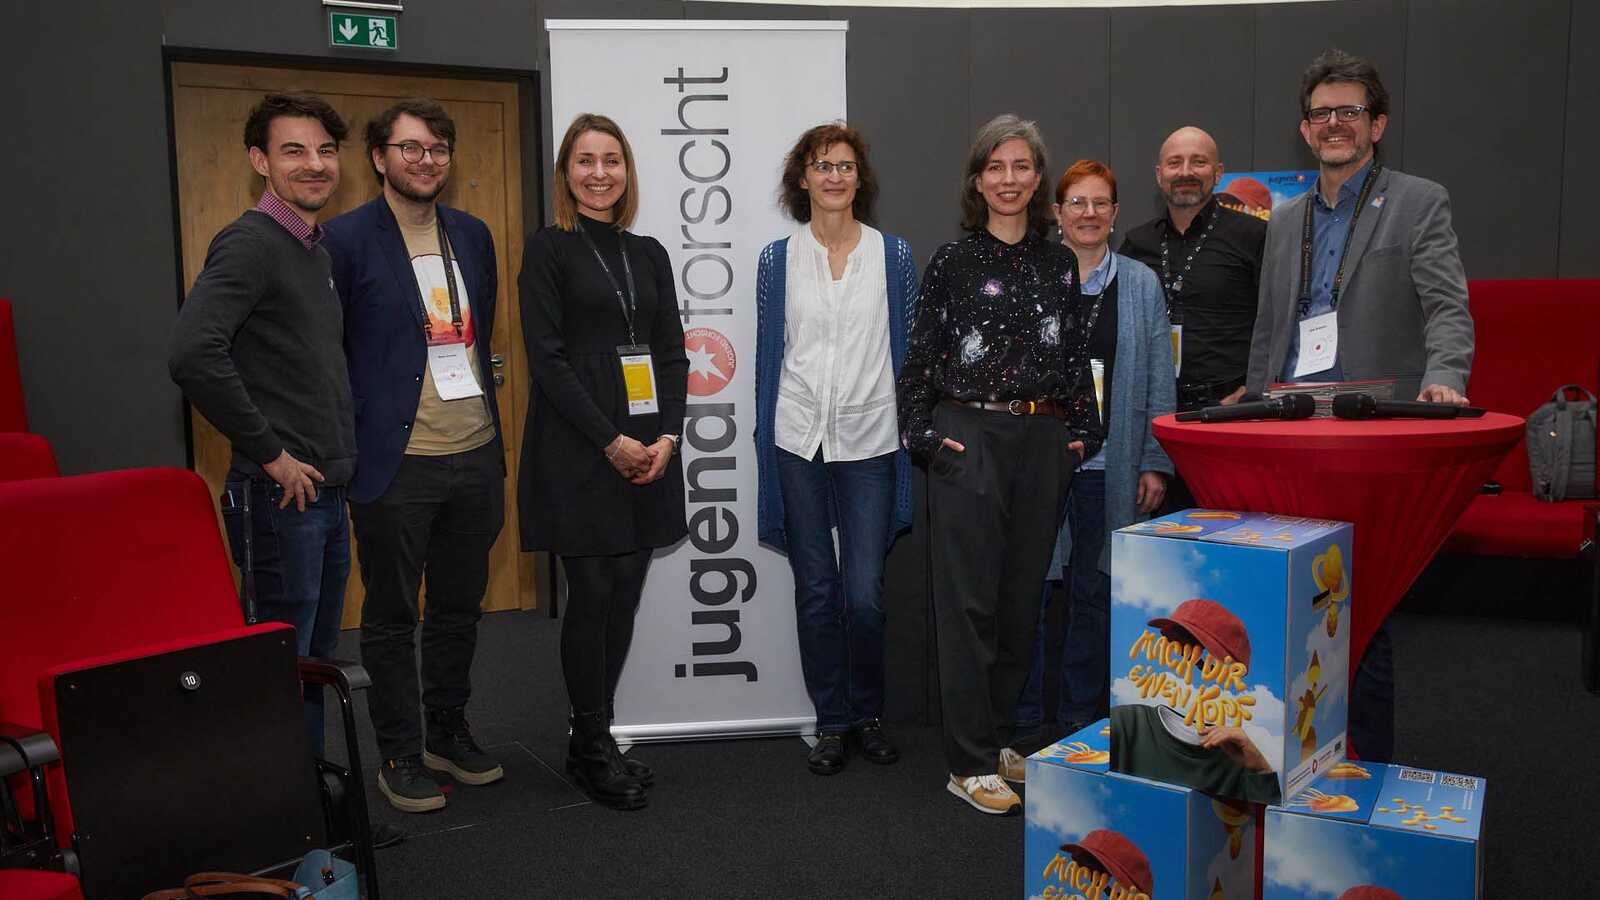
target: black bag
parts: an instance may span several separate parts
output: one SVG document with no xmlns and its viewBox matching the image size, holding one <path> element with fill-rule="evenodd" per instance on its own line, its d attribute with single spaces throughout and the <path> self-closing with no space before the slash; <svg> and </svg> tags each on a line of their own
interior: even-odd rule
<svg viewBox="0 0 1600 900">
<path fill-rule="evenodd" d="M 1568 384 L 1558 389 L 1550 402 L 1541 405 L 1526 419 L 1526 440 L 1533 494 L 1539 499 L 1552 502 L 1573 499 L 1592 499 L 1596 497 L 1596 431 L 1597 401 L 1595 395 L 1578 385 Z M 1569 390 L 1580 395 L 1577 400 L 1568 400 Z"/>
</svg>

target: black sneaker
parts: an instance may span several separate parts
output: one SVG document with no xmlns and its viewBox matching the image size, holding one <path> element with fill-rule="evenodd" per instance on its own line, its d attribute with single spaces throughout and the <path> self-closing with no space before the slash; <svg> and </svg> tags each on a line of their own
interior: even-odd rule
<svg viewBox="0 0 1600 900">
<path fill-rule="evenodd" d="M 380 790 L 393 806 L 400 811 L 411 813 L 420 813 L 442 809 L 446 804 L 446 798 L 438 785 L 423 767 L 419 756 L 413 755 L 396 759 L 386 760 L 380 768 L 377 781 Z"/>
<path fill-rule="evenodd" d="M 496 759 L 482 749 L 471 734 L 462 709 L 458 709 L 429 711 L 427 718 L 427 734 L 421 763 L 429 769 L 449 774 L 459 782 L 472 785 L 485 785 L 501 779 L 505 773 Z"/>
<path fill-rule="evenodd" d="M 900 757 L 898 750 L 883 733 L 881 722 L 875 719 L 865 723 L 858 728 L 856 733 L 863 758 L 874 764 L 885 765 L 896 763 Z"/>
<path fill-rule="evenodd" d="M 818 741 L 808 754 L 808 766 L 813 773 L 820 775 L 833 775 L 842 771 L 847 761 L 847 753 L 843 733 L 826 733 L 818 736 Z"/>
</svg>

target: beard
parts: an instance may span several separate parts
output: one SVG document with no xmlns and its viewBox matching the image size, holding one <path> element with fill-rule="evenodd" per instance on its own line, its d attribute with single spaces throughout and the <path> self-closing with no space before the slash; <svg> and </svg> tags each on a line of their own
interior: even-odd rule
<svg viewBox="0 0 1600 900">
<path fill-rule="evenodd" d="M 1210 198 L 1210 193 L 1203 181 L 1196 181 L 1174 182 L 1163 192 L 1165 199 L 1169 206 L 1176 208 L 1190 208 L 1203 205 Z"/>
<path fill-rule="evenodd" d="M 442 192 L 447 183 L 447 178 L 440 178 L 437 184 L 431 192 L 420 191 L 410 187 L 391 173 L 386 172 L 384 176 L 385 182 L 403 198 L 416 203 L 425 204 L 433 202 Z"/>
</svg>

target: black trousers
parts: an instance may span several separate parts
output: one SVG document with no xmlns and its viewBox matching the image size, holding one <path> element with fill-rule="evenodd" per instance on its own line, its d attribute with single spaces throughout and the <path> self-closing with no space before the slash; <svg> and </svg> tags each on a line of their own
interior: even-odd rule
<svg viewBox="0 0 1600 900">
<path fill-rule="evenodd" d="M 647 548 L 620 555 L 560 557 L 568 582 L 568 596 L 562 626 L 560 645 L 563 672 L 572 709 L 577 714 L 604 713 L 609 720 L 614 696 L 633 636 L 635 619 L 652 551 Z"/>
<path fill-rule="evenodd" d="M 1395 688 L 1393 668 L 1393 647 L 1387 621 L 1374 633 L 1356 670 L 1348 711 L 1348 740 L 1362 761 L 1387 762 L 1393 761 L 1395 736 Z"/>
<path fill-rule="evenodd" d="M 929 463 L 928 492 L 931 526 L 929 545 L 940 676 L 945 752 L 950 773 L 963 777 L 996 773 L 1000 749 L 1012 743 L 1016 704 L 1032 664 L 1043 584 L 1079 455 L 1067 448 L 1071 435 L 1061 422 L 1048 416 L 1017 416 L 940 403 L 934 413 L 935 428 L 966 447 L 964 454 L 941 448 Z"/>
<path fill-rule="evenodd" d="M 488 579 L 489 555 L 505 520 L 502 445 L 498 438 L 478 449 L 445 456 L 405 456 L 391 486 L 372 503 L 350 503 L 360 571 L 366 594 L 362 609 L 360 644 L 362 663 L 373 679 L 367 702 L 382 759 L 392 759 L 422 753 L 421 706 L 438 711 L 465 706 L 471 694 L 470 672 Z M 416 640 L 419 589 L 425 575 L 428 584 L 421 633 L 421 690 L 419 694 Z"/>
</svg>

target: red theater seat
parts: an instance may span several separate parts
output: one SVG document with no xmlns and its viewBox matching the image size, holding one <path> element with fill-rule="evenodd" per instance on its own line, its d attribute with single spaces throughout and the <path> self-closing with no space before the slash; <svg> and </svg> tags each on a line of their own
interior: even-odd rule
<svg viewBox="0 0 1600 900">
<path fill-rule="evenodd" d="M 20 432 L 0 432 L 0 482 L 39 478 L 55 477 L 59 474 L 56 461 L 49 443 L 41 436 Z"/>
<path fill-rule="evenodd" d="M 8 900 L 84 900 L 77 879 L 70 875 L 55 872 L 27 869 L 0 869 L 0 896 Z"/>
<path fill-rule="evenodd" d="M 1468 393 L 1474 405 L 1524 417 L 1549 400 L 1555 389 L 1565 383 L 1578 383 L 1600 396 L 1600 280 L 1477 280 L 1469 282 L 1469 298 L 1476 331 L 1476 351 Z M 1519 443 L 1494 474 L 1502 489 L 1502 495 L 1480 495 L 1459 522 L 1445 546 L 1446 551 L 1537 558 L 1576 558 L 1581 552 L 1585 501 L 1545 502 L 1532 498 L 1526 446 Z"/>
<path fill-rule="evenodd" d="M 11 302 L 7 299 L 0 297 L 0 432 L 24 432 L 28 430 Z"/>
</svg>

